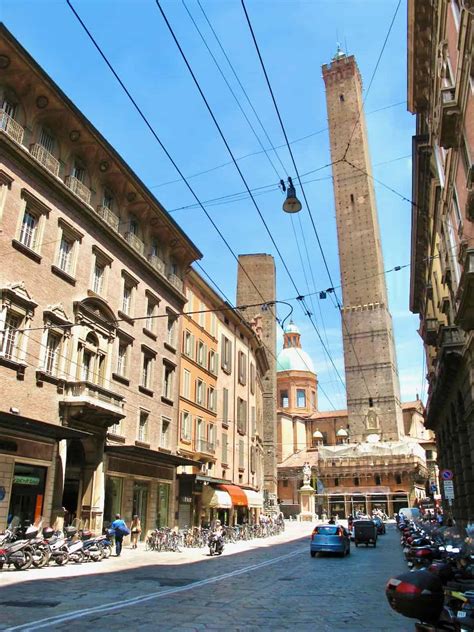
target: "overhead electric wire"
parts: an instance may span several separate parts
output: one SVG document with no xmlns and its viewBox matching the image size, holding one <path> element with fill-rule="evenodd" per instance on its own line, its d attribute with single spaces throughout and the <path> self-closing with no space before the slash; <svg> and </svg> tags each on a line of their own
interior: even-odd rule
<svg viewBox="0 0 474 632">
<path fill-rule="evenodd" d="M 332 287 L 334 287 L 334 283 L 332 277 L 317 229 L 314 220 L 294 156 L 278 106 L 259 47 L 245 4 L 244 0 L 240 0 L 243 8 L 256 51 L 259 59 L 274 106 L 288 149 L 301 189 L 311 221 L 321 255 Z M 352 347 L 361 376 L 369 395 L 369 399 L 373 399 L 372 395 L 366 380 L 362 366 L 359 360 L 348 329 L 338 297 L 335 295 L 341 316 L 341 320 L 344 325 L 350 343 Z M 334 161 L 334 165 L 341 161 Z M 308 311 L 306 305 L 305 310 Z"/>
<path fill-rule="evenodd" d="M 237 162 L 225 136 L 209 104 L 182 48 L 173 30 L 161 5 L 159 0 L 154 0 L 180 53 L 187 68 L 190 73 L 197 88 L 216 127 L 234 163 L 235 167 L 239 174 L 250 196 L 257 212 L 269 236 L 296 291 L 298 293 L 298 288 L 288 267 L 261 211 L 252 194 L 245 178 Z M 305 305 L 304 311 L 310 320 L 317 334 L 321 344 L 330 359 L 339 378 L 345 389 L 345 385 L 344 381 L 340 375 L 335 363 L 324 342 L 319 331 L 314 322 L 308 309 Z M 301 299 L 303 306 L 305 300 Z"/>
<path fill-rule="evenodd" d="M 394 23 L 399 9 L 401 4 L 401 0 L 398 0 L 398 2 L 387 32 L 375 66 L 361 105 L 356 122 L 354 126 L 344 153 L 342 159 L 345 160 L 351 144 L 354 133 L 356 128 L 359 123 L 365 104 L 376 74 L 387 43 Z"/>
<path fill-rule="evenodd" d="M 233 165 L 233 161 L 228 161 L 220 164 L 190 175 L 186 177 L 190 179 L 204 175 L 228 166 Z M 302 141 L 322 133 L 329 130 L 328 126 L 316 131 L 290 141 L 290 144 L 295 144 Z M 373 114 L 402 105 L 406 105 L 406 101 L 402 101 L 381 107 L 366 113 L 366 116 Z M 158 188 L 172 184 L 181 182 L 181 178 L 172 180 L 149 186 L 150 189 Z M 239 161 L 263 153 L 262 150 L 248 153 L 236 158 Z M 286 143 L 275 146 L 275 151 L 286 147 Z"/>
</svg>

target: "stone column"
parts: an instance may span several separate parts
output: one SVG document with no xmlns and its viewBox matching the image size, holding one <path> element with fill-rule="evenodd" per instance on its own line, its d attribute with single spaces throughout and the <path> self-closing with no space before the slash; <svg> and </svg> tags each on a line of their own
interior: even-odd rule
<svg viewBox="0 0 474 632">
<path fill-rule="evenodd" d="M 315 521 L 315 490 L 308 483 L 299 489 L 301 511 L 299 517 L 300 521 Z"/>
<path fill-rule="evenodd" d="M 51 517 L 51 524 L 55 529 L 62 530 L 64 526 L 64 519 L 65 513 L 62 502 L 64 487 L 64 483 L 66 467 L 67 453 L 67 440 L 60 440 L 57 445 L 57 450 L 55 466 L 54 481 L 53 497 Z"/>
</svg>

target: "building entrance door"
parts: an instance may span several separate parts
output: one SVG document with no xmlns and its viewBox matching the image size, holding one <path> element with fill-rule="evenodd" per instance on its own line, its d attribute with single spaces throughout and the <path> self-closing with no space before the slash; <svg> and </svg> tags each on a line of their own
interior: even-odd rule
<svg viewBox="0 0 474 632">
<path fill-rule="evenodd" d="M 15 466 L 8 518 L 8 524 L 15 518 L 22 524 L 28 521 L 32 524 L 38 521 L 42 517 L 46 476 L 47 468 L 24 464 L 16 463 Z"/>
<path fill-rule="evenodd" d="M 145 536 L 147 529 L 147 508 L 149 487 L 147 483 L 141 483 L 135 482 L 133 488 L 133 496 L 132 517 L 137 514 L 141 523 L 141 537 Z"/>
</svg>

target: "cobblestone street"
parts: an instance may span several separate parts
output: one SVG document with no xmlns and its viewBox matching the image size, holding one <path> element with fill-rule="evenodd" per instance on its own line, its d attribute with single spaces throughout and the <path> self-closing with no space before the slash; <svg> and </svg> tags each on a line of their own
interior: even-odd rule
<svg viewBox="0 0 474 632">
<path fill-rule="evenodd" d="M 376 549 L 351 547 L 351 555 L 343 559 L 328 556 L 312 559 L 309 554 L 308 535 L 309 525 L 290 524 L 284 534 L 265 540 L 228 545 L 223 557 L 209 558 L 206 550 L 193 550 L 180 553 L 160 553 L 125 550 L 123 556 L 96 564 L 71 565 L 24 572 L 8 571 L 0 573 L 1 630 L 82 630 L 89 626 L 106 630 L 209 630 L 334 630 L 400 632 L 413 629 L 413 625 L 390 610 L 384 595 L 385 583 L 389 576 L 405 570 L 395 528 L 389 525 L 386 537 L 380 538 Z"/>
</svg>

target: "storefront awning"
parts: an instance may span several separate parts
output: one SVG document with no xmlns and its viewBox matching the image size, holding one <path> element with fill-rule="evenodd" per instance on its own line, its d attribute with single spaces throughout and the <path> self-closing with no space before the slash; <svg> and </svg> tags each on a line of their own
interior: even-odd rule
<svg viewBox="0 0 474 632">
<path fill-rule="evenodd" d="M 58 440 L 67 439 L 80 439 L 90 437 L 90 433 L 78 430 L 58 424 L 50 423 L 45 422 L 29 418 L 16 414 L 4 412 L 0 412 L 0 430 L 8 431 L 11 433 L 17 432 L 26 433 L 31 436 L 35 435 L 41 437 Z"/>
<path fill-rule="evenodd" d="M 213 488 L 209 485 L 204 485 L 202 493 L 202 505 L 206 507 L 213 508 L 221 508 L 228 509 L 232 508 L 232 501 L 230 495 L 225 491 Z"/>
<path fill-rule="evenodd" d="M 247 498 L 249 508 L 263 508 L 263 496 L 261 492 L 257 492 L 253 490 L 243 489 L 244 492 Z"/>
<path fill-rule="evenodd" d="M 227 484 L 221 484 L 217 486 L 217 488 L 226 492 L 231 496 L 233 507 L 240 506 L 248 506 L 248 502 L 247 497 L 243 489 L 235 485 Z"/>
</svg>

